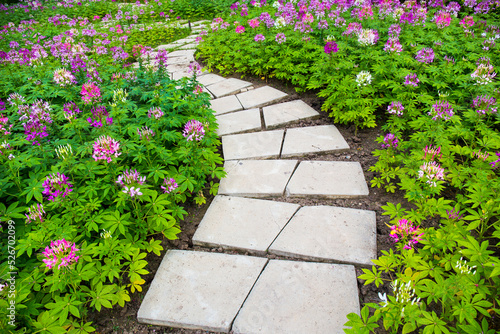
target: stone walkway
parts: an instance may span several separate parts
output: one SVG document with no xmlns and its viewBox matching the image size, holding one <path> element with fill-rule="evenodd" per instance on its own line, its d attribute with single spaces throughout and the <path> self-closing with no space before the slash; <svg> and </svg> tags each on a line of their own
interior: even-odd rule
<svg viewBox="0 0 500 334">
<path fill-rule="evenodd" d="M 218 134 L 221 136 L 227 177 L 221 180 L 219 193 L 212 202 L 193 237 L 193 244 L 204 247 L 215 247 L 252 254 L 252 256 L 196 251 L 168 250 L 138 311 L 138 321 L 151 324 L 228 333 L 342 333 L 347 313 L 359 312 L 358 288 L 354 265 L 367 267 L 377 255 L 375 212 L 330 206 L 306 206 L 270 200 L 274 197 L 339 198 L 368 196 L 368 188 L 359 162 L 315 161 L 294 160 L 306 154 L 339 152 L 350 148 L 335 126 L 329 125 L 294 128 L 293 123 L 320 116 L 316 111 L 301 100 L 283 102 L 287 94 L 268 86 L 254 88 L 252 83 L 233 78 L 227 79 L 214 74 L 203 73 L 198 80 L 213 97 L 211 104 L 219 124 Z M 187 65 L 194 60 L 195 34 L 184 39 L 157 49 L 177 50 L 169 54 L 169 70 L 175 80 L 187 75 Z M 286 257 L 294 260 L 268 259 L 269 254 Z M 203 21 L 192 24 L 199 31 Z"/>
</svg>

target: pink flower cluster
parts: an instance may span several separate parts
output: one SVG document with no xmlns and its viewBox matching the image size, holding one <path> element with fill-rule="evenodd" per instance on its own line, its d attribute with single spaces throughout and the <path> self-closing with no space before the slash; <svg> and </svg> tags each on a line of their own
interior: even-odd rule
<svg viewBox="0 0 500 334">
<path fill-rule="evenodd" d="M 148 117 L 150 118 L 154 117 L 153 118 L 157 119 L 161 118 L 164 114 L 160 107 L 152 107 L 148 112 Z"/>
<path fill-rule="evenodd" d="M 113 124 L 113 118 L 111 117 L 107 117 L 110 115 L 107 111 L 105 106 L 99 106 L 95 107 L 92 107 L 91 111 L 93 118 L 88 116 L 87 120 L 90 124 L 90 125 L 94 127 L 101 128 L 103 125 L 103 120 L 105 117 L 105 123 L 109 125 Z"/>
<path fill-rule="evenodd" d="M 123 188 L 122 193 L 129 194 L 132 198 L 135 196 L 139 196 L 143 194 L 140 191 L 139 185 L 145 184 L 146 179 L 145 175 L 141 177 L 139 172 L 136 170 L 127 170 L 119 176 L 116 182 L 118 184 Z"/>
<path fill-rule="evenodd" d="M 285 43 L 286 41 L 286 37 L 284 33 L 278 33 L 275 37 L 275 41 L 279 44 Z"/>
<path fill-rule="evenodd" d="M 6 136 L 10 134 L 11 134 L 11 130 L 13 126 L 13 124 L 12 124 L 9 126 L 7 126 L 9 119 L 8 121 L 8 117 L 4 117 L 3 114 L 0 114 L 0 136 Z"/>
<path fill-rule="evenodd" d="M 77 83 L 75 79 L 75 78 L 71 72 L 65 69 L 56 69 L 58 70 L 54 71 L 53 78 L 54 82 L 60 86 L 63 87 L 69 86 Z"/>
<path fill-rule="evenodd" d="M 398 139 L 394 134 L 390 133 L 389 133 L 384 136 L 382 147 L 384 148 L 388 148 L 392 147 L 393 148 L 397 148 L 399 140 Z"/>
<path fill-rule="evenodd" d="M 65 113 L 64 116 L 64 117 L 71 122 L 71 120 L 76 118 L 76 114 L 80 113 L 81 111 L 78 107 L 74 102 L 70 102 L 65 104 L 64 105 L 63 109 Z"/>
<path fill-rule="evenodd" d="M 410 249 L 419 242 L 422 241 L 422 237 L 424 233 L 420 230 L 419 226 L 413 226 L 412 222 L 405 219 L 401 219 L 394 225 L 390 226 L 391 231 L 390 236 L 394 242 L 399 242 L 401 241 L 405 243 L 403 249 Z"/>
<path fill-rule="evenodd" d="M 93 147 L 94 151 L 92 156 L 96 161 L 101 160 L 105 160 L 109 163 L 113 161 L 113 157 L 116 158 L 122 154 L 119 152 L 120 146 L 119 142 L 109 136 L 101 136 L 94 142 Z"/>
<path fill-rule="evenodd" d="M 59 173 L 55 174 L 50 174 L 46 179 L 43 184 L 43 188 L 42 194 L 47 197 L 48 201 L 55 201 L 59 196 L 66 197 L 72 190 L 73 185 L 68 182 L 69 178 L 63 174 Z"/>
<path fill-rule="evenodd" d="M 445 120 L 449 120 L 454 115 L 453 110 L 450 105 L 448 101 L 438 101 L 432 106 L 431 111 L 427 114 L 431 115 L 433 120 L 443 119 Z"/>
<path fill-rule="evenodd" d="M 451 17 L 450 13 L 444 11 L 440 11 L 436 14 L 435 18 L 435 22 L 440 29 L 441 29 L 450 25 L 451 21 Z"/>
<path fill-rule="evenodd" d="M 82 99 L 85 104 L 92 104 L 96 102 L 100 102 L 101 100 L 101 93 L 99 88 L 96 84 L 92 82 L 88 82 L 83 85 L 81 91 Z"/>
<path fill-rule="evenodd" d="M 392 101 L 388 107 L 388 112 L 389 114 L 393 114 L 397 116 L 403 116 L 404 107 L 400 101 Z"/>
<path fill-rule="evenodd" d="M 144 126 L 144 127 L 136 129 L 140 140 L 144 139 L 147 141 L 149 141 L 155 134 L 153 130 L 149 128 Z"/>
<path fill-rule="evenodd" d="M 440 145 L 439 147 L 435 147 L 431 145 L 429 146 L 425 146 L 424 151 L 424 159 L 426 159 L 430 156 L 430 160 L 434 160 L 437 156 L 437 158 L 441 158 L 442 156 L 441 149 Z"/>
<path fill-rule="evenodd" d="M 162 189 L 164 193 L 171 193 L 176 189 L 178 188 L 178 185 L 175 180 L 176 179 L 170 178 L 167 180 L 168 179 L 164 179 L 164 182 L 160 189 Z"/>
<path fill-rule="evenodd" d="M 435 56 L 434 51 L 432 48 L 423 48 L 416 53 L 415 59 L 420 62 L 429 64 L 433 62 Z"/>
<path fill-rule="evenodd" d="M 42 204 L 37 203 L 28 208 L 28 213 L 25 214 L 26 218 L 26 224 L 28 224 L 32 222 L 43 222 L 43 216 L 45 213 L 44 209 Z"/>
<path fill-rule="evenodd" d="M 57 264 L 57 269 L 64 267 L 70 266 L 78 261 L 79 257 L 75 255 L 75 252 L 79 251 L 74 243 L 71 243 L 63 239 L 55 241 L 52 241 L 50 245 L 46 247 L 42 254 L 46 257 L 43 261 L 49 269 L 53 269 Z"/>
<path fill-rule="evenodd" d="M 201 141 L 205 135 L 205 131 L 202 123 L 196 120 L 190 120 L 190 121 L 186 123 L 183 131 L 183 135 L 186 139 L 188 141 L 194 141 L 192 140 Z"/>
<path fill-rule="evenodd" d="M 418 78 L 416 73 L 414 74 L 410 74 L 405 77 L 405 83 L 403 83 L 407 86 L 410 85 L 408 86 L 418 87 L 418 83 L 420 82 Z"/>
<path fill-rule="evenodd" d="M 420 179 L 424 179 L 426 183 L 430 185 L 432 187 L 436 187 L 437 183 L 436 182 L 440 180 L 444 180 L 444 168 L 441 167 L 437 162 L 433 161 L 429 162 L 424 162 L 424 163 L 420 168 L 419 172 L 418 173 L 418 178 Z"/>
<path fill-rule="evenodd" d="M 485 95 L 481 95 L 479 96 L 475 96 L 477 97 L 473 100 L 473 104 L 472 106 L 474 110 L 478 113 L 482 115 L 489 114 L 493 114 L 497 113 L 496 100 L 496 99 L 490 96 Z"/>
</svg>

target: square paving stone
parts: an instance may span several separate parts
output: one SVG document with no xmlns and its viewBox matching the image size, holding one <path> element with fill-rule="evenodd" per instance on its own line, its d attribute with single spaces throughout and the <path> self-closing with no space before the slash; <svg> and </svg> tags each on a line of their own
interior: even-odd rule
<svg viewBox="0 0 500 334">
<path fill-rule="evenodd" d="M 222 138 L 222 145 L 225 160 L 254 159 L 258 159 L 279 158 L 284 132 L 284 130 L 274 130 L 272 131 L 266 131 L 244 134 L 240 134 L 224 136 Z"/>
<path fill-rule="evenodd" d="M 346 315 L 353 312 L 359 314 L 359 301 L 356 275 L 354 267 L 349 265 L 335 265 L 323 263 L 310 263 L 294 261 L 271 260 L 263 271 L 234 321 L 232 329 L 234 333 L 252 334 L 257 333 L 270 334 L 311 334 L 316 333 L 341 334 L 347 320 Z"/>
<path fill-rule="evenodd" d="M 265 255 L 267 250 L 270 245 L 300 206 L 295 204 L 272 201 L 238 197 L 216 196 L 199 225 L 193 237 L 193 243 L 197 245 L 213 247 L 212 246 L 249 251 L 259 255 Z"/>
<path fill-rule="evenodd" d="M 238 111 L 243 109 L 238 99 L 234 95 L 230 95 L 220 98 L 211 100 L 210 102 L 211 106 L 211 109 L 215 111 L 215 115 L 219 115 L 235 111 Z M 206 74 L 209 75 L 211 74 Z"/>
<path fill-rule="evenodd" d="M 217 132 L 219 136 L 237 133 L 253 131 L 260 130 L 262 127 L 261 122 L 260 113 L 259 109 L 251 109 L 232 113 L 216 116 L 217 122 L 219 126 Z"/>
<path fill-rule="evenodd" d="M 282 157 L 302 155 L 313 153 L 327 153 L 335 151 L 337 152 L 349 149 L 349 146 L 338 130 L 334 125 L 321 125 L 323 126 L 318 126 L 287 129 L 283 146 Z"/>
<path fill-rule="evenodd" d="M 245 109 L 260 107 L 280 100 L 288 95 L 287 94 L 269 86 L 264 86 L 253 90 L 239 94 L 237 94 L 237 98 L 238 98 Z"/>
<path fill-rule="evenodd" d="M 302 197 L 309 196 L 321 198 L 351 198 L 369 195 L 369 191 L 364 176 L 363 171 L 359 162 L 316 161 L 303 161 L 298 166 L 287 187 L 287 195 L 291 197 Z"/>
<path fill-rule="evenodd" d="M 296 123 L 304 119 L 317 118 L 320 116 L 318 112 L 301 100 L 294 100 L 296 101 L 287 102 L 274 105 L 263 108 L 263 112 L 265 124 L 266 128 L 276 128 L 276 127 L 288 124 Z"/>
<path fill-rule="evenodd" d="M 232 94 L 238 93 L 241 89 L 252 86 L 252 83 L 238 79 L 234 78 L 229 78 L 229 79 L 212 84 L 207 86 L 207 87 L 217 98 Z"/>
<path fill-rule="evenodd" d="M 211 73 L 204 76 L 204 77 L 197 81 L 201 84 L 207 86 L 221 81 L 226 80 L 224 77 L 214 74 Z"/>
<path fill-rule="evenodd" d="M 177 327 L 229 333 L 231 324 L 242 304 L 266 263 L 267 259 L 248 256 L 201 252 L 173 250 L 169 250 L 163 259 L 152 283 L 138 311 L 138 322 L 156 325 Z"/>
<path fill-rule="evenodd" d="M 220 195 L 228 195 L 248 197 L 261 197 L 282 196 L 287 183 L 297 164 L 297 160 L 248 160 L 236 161 L 225 161 L 224 166 L 227 176 L 220 181 L 219 192 Z"/>
<path fill-rule="evenodd" d="M 331 261 L 368 266 L 372 265 L 371 260 L 376 258 L 377 253 L 376 216 L 374 211 L 360 210 L 328 206 L 302 207 L 293 217 L 270 247 L 269 252 L 277 255 L 315 261 Z"/>
</svg>

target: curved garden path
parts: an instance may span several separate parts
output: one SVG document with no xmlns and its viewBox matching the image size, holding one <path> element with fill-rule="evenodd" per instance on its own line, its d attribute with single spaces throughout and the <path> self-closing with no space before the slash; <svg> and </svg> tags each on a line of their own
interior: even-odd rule
<svg viewBox="0 0 500 334">
<path fill-rule="evenodd" d="M 281 102 L 288 94 L 268 86 L 254 88 L 251 82 L 204 73 L 197 79 L 212 96 L 211 106 L 217 115 L 227 175 L 220 183 L 219 193 L 211 203 L 193 238 L 194 245 L 229 249 L 252 254 L 252 256 L 196 251 L 168 250 L 138 311 L 138 320 L 145 323 L 218 332 L 249 333 L 341 333 L 348 313 L 360 311 L 355 266 L 369 266 L 376 253 L 376 231 L 375 212 L 330 206 L 307 206 L 270 200 L 274 197 L 339 198 L 367 196 L 369 191 L 359 162 L 317 161 L 300 161 L 295 159 L 305 154 L 334 152 L 350 148 L 335 126 L 328 125 L 294 128 L 294 124 L 301 120 L 318 117 L 318 113 L 301 100 Z M 160 48 L 176 50 L 169 53 L 168 70 L 175 79 L 189 75 L 186 68 L 194 58 L 196 34 Z M 194 22 L 193 31 L 201 31 L 205 22 Z M 269 254 L 285 257 L 290 260 L 269 259 Z"/>
</svg>

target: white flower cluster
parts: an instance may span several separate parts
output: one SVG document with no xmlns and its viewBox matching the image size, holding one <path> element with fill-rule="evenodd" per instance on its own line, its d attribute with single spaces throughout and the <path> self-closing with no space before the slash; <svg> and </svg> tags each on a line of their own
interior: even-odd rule
<svg viewBox="0 0 500 334">
<path fill-rule="evenodd" d="M 360 71 L 356 77 L 356 82 L 359 88 L 361 86 L 366 86 L 372 83 L 372 78 L 371 74 L 367 71 Z"/>
</svg>

